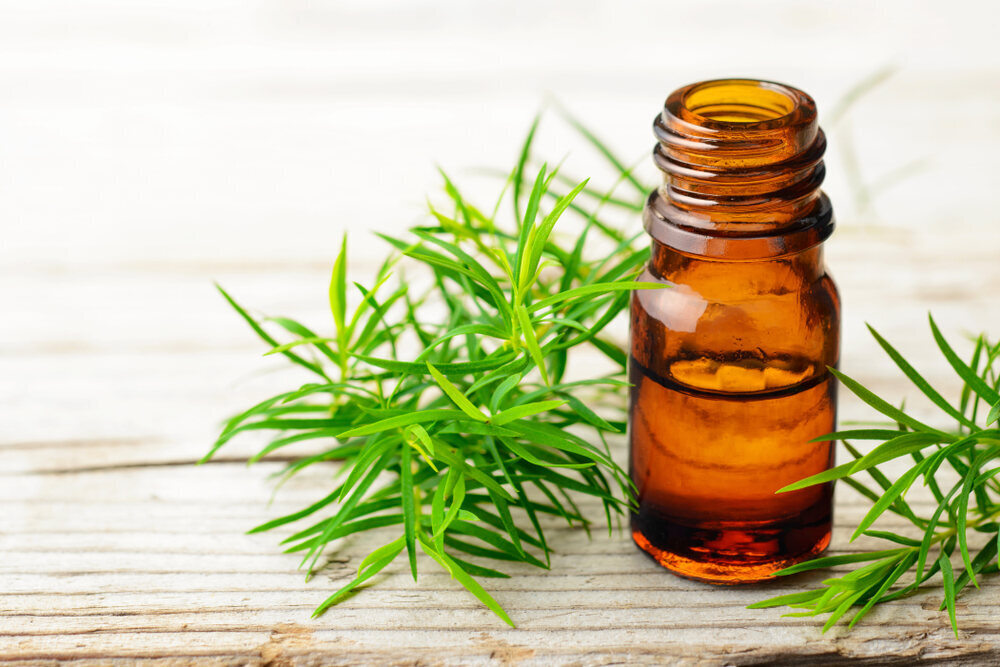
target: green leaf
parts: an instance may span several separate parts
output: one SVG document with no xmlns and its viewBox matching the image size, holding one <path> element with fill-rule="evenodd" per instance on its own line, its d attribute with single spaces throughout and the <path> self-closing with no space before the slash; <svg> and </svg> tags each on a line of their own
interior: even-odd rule
<svg viewBox="0 0 1000 667">
<path fill-rule="evenodd" d="M 532 303 L 527 309 L 530 312 L 536 312 L 545 308 L 584 297 L 606 294 L 614 292 L 650 289 L 663 289 L 671 286 L 667 284 L 629 281 L 625 282 L 597 283 L 576 287 Z"/>
<path fill-rule="evenodd" d="M 272 348 L 276 347 L 280 344 L 265 331 L 220 285 L 216 284 L 216 287 L 230 305 L 249 325 L 259 337 L 269 344 Z M 315 373 L 323 378 L 329 383 L 331 380 L 320 366 L 312 362 L 308 361 L 289 351 L 281 353 L 292 362 Z"/>
<path fill-rule="evenodd" d="M 879 538 L 894 542 L 906 546 L 919 547 L 921 543 L 917 540 L 893 533 L 884 531 L 866 530 L 863 535 Z"/>
<path fill-rule="evenodd" d="M 622 162 L 605 143 L 598 139 L 596 135 L 579 121 L 563 109 L 562 113 L 567 120 L 591 145 L 595 147 L 598 151 L 626 180 L 633 185 L 639 195 L 645 197 L 648 193 L 649 189 L 640 182 L 632 175 L 631 170 L 627 169 Z"/>
<path fill-rule="evenodd" d="M 747 609 L 759 609 L 770 608 L 780 606 L 796 606 L 816 600 L 823 594 L 823 590 L 812 590 L 788 594 L 778 596 L 747 605 Z"/>
<path fill-rule="evenodd" d="M 975 393 L 990 405 L 1000 402 L 1000 393 L 990 387 L 959 358 L 944 338 L 931 315 L 928 316 L 933 335 L 940 349 L 954 370 Z"/>
<path fill-rule="evenodd" d="M 924 572 L 925 564 L 927 561 L 931 547 L 935 540 L 936 536 L 935 530 L 942 514 L 949 508 L 949 504 L 952 497 L 961 488 L 962 484 L 961 479 L 959 483 L 955 484 L 947 495 L 943 497 L 924 530 L 924 535 L 918 552 L 917 571 L 917 578 L 920 579 Z"/>
<path fill-rule="evenodd" d="M 856 430 L 851 430 L 832 432 L 812 439 L 808 442 L 824 442 L 832 440 L 888 440 L 910 432 L 907 431 L 881 429 L 860 429 Z"/>
<path fill-rule="evenodd" d="M 942 440 L 941 436 L 935 433 L 921 433 L 903 433 L 883 443 L 855 462 L 851 470 L 851 474 L 865 470 L 871 467 L 921 450 L 933 444 L 937 444 Z"/>
<path fill-rule="evenodd" d="M 404 536 L 409 559 L 409 564 L 414 581 L 417 580 L 416 545 L 417 521 L 414 496 L 415 491 L 412 474 L 410 448 L 405 446 L 401 448 L 400 469 L 400 482 L 401 504 L 404 520 Z"/>
<path fill-rule="evenodd" d="M 419 354 L 416 359 L 421 360 L 433 354 L 440 343 L 455 337 L 473 334 L 504 340 L 508 337 L 507 333 L 491 325 L 472 324 L 457 327 L 438 337 L 431 342 L 425 347 L 424 351 Z"/>
<path fill-rule="evenodd" d="M 550 400 L 545 401 L 523 404 L 508 409 L 500 412 L 492 416 L 489 421 L 497 426 L 501 426 L 515 420 L 536 415 L 540 413 L 547 412 L 565 404 L 568 401 L 562 400 Z"/>
<path fill-rule="evenodd" d="M 872 327 L 867 325 L 870 332 L 880 345 L 909 379 L 936 405 L 953 418 L 969 427 L 975 427 L 974 423 L 970 421 L 958 410 L 949 403 L 903 358 L 901 354 Z"/>
<path fill-rule="evenodd" d="M 851 474 L 855 463 L 856 462 L 852 461 L 816 474 L 788 485 L 775 492 L 777 493 L 784 493 L 843 478 Z"/>
<path fill-rule="evenodd" d="M 516 354 L 509 352 L 504 352 L 483 360 L 466 362 L 444 363 L 435 363 L 436 370 L 448 377 L 482 373 L 499 368 L 514 360 Z M 358 354 L 354 354 L 356 358 L 367 363 L 394 373 L 422 374 L 426 372 L 426 362 L 407 362 L 390 359 L 379 358 Z"/>
<path fill-rule="evenodd" d="M 946 554 L 941 554 L 939 561 L 942 574 L 944 593 L 944 599 L 948 612 L 950 622 L 956 639 L 958 639 L 958 628 L 955 607 L 955 584 L 953 571 L 950 560 Z"/>
<path fill-rule="evenodd" d="M 836 609 L 832 611 L 828 619 L 822 628 L 821 633 L 827 632 L 848 610 L 856 602 L 866 593 L 866 590 L 859 590 L 845 598 Z"/>
<path fill-rule="evenodd" d="M 582 469 L 595 465 L 591 462 L 581 463 L 570 461 L 552 456 L 546 456 L 539 450 L 533 450 L 526 446 L 519 444 L 514 440 L 505 438 L 500 439 L 504 443 L 505 447 L 527 462 L 543 467 L 563 467 L 573 469 Z"/>
<path fill-rule="evenodd" d="M 923 462 L 905 472 L 873 506 L 862 520 L 852 535 L 851 542 L 858 537 L 898 498 L 902 497 L 922 471 L 924 464 Z"/>
<path fill-rule="evenodd" d="M 329 301 L 331 312 L 338 336 L 342 336 L 345 328 L 346 313 L 347 289 L 346 273 L 347 269 L 347 236 L 346 231 L 342 238 L 342 244 L 333 267 L 329 287 Z"/>
<path fill-rule="evenodd" d="M 487 421 L 487 417 L 466 398 L 457 387 L 435 368 L 430 362 L 426 362 L 426 366 L 429 372 L 445 394 L 450 398 L 461 411 L 474 420 L 483 422 Z"/>
<path fill-rule="evenodd" d="M 408 431 L 426 448 L 426 453 L 430 456 L 434 456 L 434 444 L 433 440 L 423 426 L 419 424 L 414 424 L 409 427 Z M 428 460 L 429 465 L 433 466 L 432 462 Z"/>
<path fill-rule="evenodd" d="M 336 500 L 340 493 L 340 486 L 329 494 L 315 503 L 297 512 L 270 521 L 260 525 L 248 531 L 248 533 L 252 533 L 263 532 L 301 519 L 325 507 Z"/>
<path fill-rule="evenodd" d="M 1000 421 L 1000 401 L 998 401 L 991 409 L 986 419 L 986 425 L 989 426 Z"/>
<path fill-rule="evenodd" d="M 849 389 L 866 403 L 894 421 L 904 424 L 915 430 L 930 433 L 942 434 L 943 433 L 911 417 L 873 393 L 855 380 L 833 368 L 829 368 L 830 372 L 834 375 Z"/>
<path fill-rule="evenodd" d="M 879 587 L 874 593 L 870 595 L 860 611 L 853 617 L 848 626 L 849 629 L 853 628 L 863 617 L 867 615 L 874 605 L 878 603 L 895 582 L 911 567 L 916 559 L 916 554 L 911 552 L 902 558 L 894 570 L 884 579 Z"/>
<path fill-rule="evenodd" d="M 279 353 L 282 353 L 293 348 L 301 345 L 310 344 L 314 345 L 318 343 L 338 342 L 334 339 L 319 337 L 309 337 L 307 338 L 300 338 L 300 339 L 279 345 L 264 353 L 264 356 L 268 356 Z"/>
<path fill-rule="evenodd" d="M 485 589 L 477 582 L 453 559 L 445 553 L 439 553 L 421 535 L 420 544 L 426 553 L 448 571 L 452 576 L 456 580 L 501 619 L 511 627 L 515 627 L 514 623 L 503 609 Z"/>
<path fill-rule="evenodd" d="M 517 304 L 516 311 L 525 345 L 536 366 L 540 372 L 544 383 L 548 386 L 550 383 L 545 363 L 544 356 L 538 344 L 535 334 L 533 326 L 527 311 L 523 305 Z"/>
<path fill-rule="evenodd" d="M 369 435 L 396 428 L 407 426 L 414 424 L 432 422 L 466 416 L 465 412 L 453 409 L 434 409 L 413 412 L 388 418 L 369 424 L 350 429 L 341 433 L 337 437 L 342 440 L 348 438 Z"/>
<path fill-rule="evenodd" d="M 451 554 L 450 558 L 462 568 L 466 572 L 471 575 L 490 578 L 500 578 L 509 579 L 510 575 L 504 573 L 496 570 L 472 563 L 461 559 Z"/>
<path fill-rule="evenodd" d="M 523 282 L 520 278 L 526 255 L 530 250 L 529 241 L 544 189 L 547 165 L 543 164 L 534 182 L 525 211 L 525 214 L 520 226 L 514 264 L 514 275 L 519 277 L 518 283 Z"/>
<path fill-rule="evenodd" d="M 527 271 L 522 271 L 521 290 L 525 289 L 525 276 L 534 274 L 539 265 L 542 253 L 554 226 L 569 205 L 586 186 L 588 180 L 584 180 L 556 202 L 552 210 L 548 213 L 535 231 L 532 241 L 531 249 L 527 264 Z"/>
<path fill-rule="evenodd" d="M 362 562 L 362 571 L 351 581 L 321 603 L 313 613 L 311 617 L 315 618 L 321 615 L 330 607 L 343 599 L 360 585 L 378 573 L 394 560 L 403 549 L 403 539 L 399 538 L 393 542 L 377 550 L 371 554 Z"/>
<path fill-rule="evenodd" d="M 524 177 L 525 168 L 530 157 L 531 147 L 541 118 L 541 114 L 537 114 L 534 118 L 528 133 L 522 145 L 518 161 L 515 168 L 512 178 L 513 184 L 513 199 L 514 213 L 518 228 L 522 228 L 523 224 L 520 205 L 521 201 L 521 190 Z"/>
<path fill-rule="evenodd" d="M 998 548 L 998 539 L 990 539 L 980 551 L 972 562 L 972 571 L 977 574 L 984 571 L 988 563 L 997 556 Z M 956 582 L 956 594 L 962 591 L 970 581 L 970 576 L 968 572 L 963 572 Z M 945 604 L 942 604 L 942 610 Z"/>
<path fill-rule="evenodd" d="M 497 413 L 500 405 L 508 394 L 521 382 L 522 375 L 518 372 L 512 374 L 498 384 L 490 399 L 489 406 L 492 413 Z"/>
<path fill-rule="evenodd" d="M 859 562 L 874 561 L 897 555 L 900 550 L 896 549 L 822 557 L 793 565 L 776 572 L 774 576 L 786 576 L 802 572 L 832 567 L 839 565 Z"/>
<path fill-rule="evenodd" d="M 439 527 L 435 529 L 435 538 L 442 538 L 444 534 L 459 515 L 466 496 L 466 484 L 464 476 L 458 475 L 454 484 L 451 489 L 452 499 L 447 512 L 444 515 Z"/>
</svg>

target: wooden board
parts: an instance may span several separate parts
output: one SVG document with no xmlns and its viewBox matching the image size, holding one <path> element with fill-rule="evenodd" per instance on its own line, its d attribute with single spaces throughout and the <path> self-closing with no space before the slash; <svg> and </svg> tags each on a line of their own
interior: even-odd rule
<svg viewBox="0 0 1000 667">
<path fill-rule="evenodd" d="M 691 663 L 826 662 L 849 658 L 947 658 L 974 664 L 1000 660 L 1000 581 L 990 580 L 960 599 L 962 636 L 954 639 L 933 593 L 879 609 L 851 634 L 837 628 L 822 636 L 814 620 L 782 618 L 780 610 L 747 611 L 749 602 L 812 584 L 827 575 L 808 575 L 752 588 L 717 588 L 672 577 L 635 549 L 625 533 L 596 530 L 593 539 L 553 523 L 554 560 L 551 573 L 513 567 L 513 579 L 488 584 L 520 627 L 510 630 L 434 566 L 421 560 L 422 576 L 415 584 L 401 562 L 364 591 L 315 621 L 308 618 L 312 608 L 347 578 L 382 535 L 350 540 L 334 552 L 329 569 L 308 584 L 296 569 L 297 557 L 280 554 L 277 535 L 245 535 L 246 529 L 326 494 L 326 472 L 312 472 L 284 487 L 269 506 L 276 461 L 247 468 L 241 461 L 254 442 L 238 442 L 224 449 L 218 462 L 199 468 L 192 463 L 206 449 L 219 418 L 269 391 L 302 379 L 292 371 L 250 373 L 280 367 L 258 358 L 259 348 L 216 298 L 200 299 L 206 280 L 139 268 L 114 270 L 112 276 L 39 271 L 30 288 L 36 292 L 83 291 L 97 309 L 114 312 L 119 279 L 146 296 L 173 291 L 177 303 L 155 339 L 142 336 L 143 317 L 121 320 L 112 335 L 120 342 L 68 341 L 52 327 L 23 342 L 21 354 L 2 357 L 6 436 L 0 446 L 0 661 L 64 659 L 96 664 L 110 657 L 176 660 L 211 658 L 221 663 L 352 664 L 359 662 L 660 663 L 669 658 Z M 991 250 L 969 243 L 964 263 L 950 275 L 942 258 L 970 240 L 959 232 L 946 244 L 847 229 L 830 244 L 849 315 L 843 368 L 891 396 L 908 395 L 917 411 L 926 409 L 859 330 L 861 316 L 876 321 L 907 352 L 921 359 L 931 381 L 953 386 L 922 323 L 924 308 L 1000 331 L 998 315 L 980 296 L 1000 289 L 1000 269 Z M 322 292 L 323 270 L 265 270 L 267 289 L 262 289 L 252 270 L 231 275 L 250 302 L 303 291 Z M 838 490 L 834 553 L 871 545 L 849 545 L 846 536 L 868 506 L 850 490 Z M 845 418 L 867 417 L 866 408 L 848 396 L 841 403 Z M 166 298 L 154 298 L 137 306 L 150 318 Z M 219 321 L 219 330 L 193 330 L 183 322 Z M 22 304 L 33 295 L 8 287 Z M 918 506 L 928 501 L 919 488 L 912 493 Z M 320 310 L 322 293 L 305 310 Z M 939 270 L 942 276 L 926 284 L 922 278 Z"/>
</svg>

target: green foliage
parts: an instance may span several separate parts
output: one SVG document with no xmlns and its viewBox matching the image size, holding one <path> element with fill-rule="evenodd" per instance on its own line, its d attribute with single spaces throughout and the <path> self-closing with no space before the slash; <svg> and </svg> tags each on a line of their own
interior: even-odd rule
<svg viewBox="0 0 1000 667">
<path fill-rule="evenodd" d="M 272 349 L 315 376 L 310 382 L 266 400 L 229 420 L 205 460 L 233 437 L 249 430 L 266 430 L 275 436 L 251 461 L 301 442 L 322 441 L 326 451 L 294 460 L 283 472 L 286 478 L 310 466 L 339 461 L 341 483 L 312 505 L 254 528 L 260 532 L 295 522 L 308 524 L 286 539 L 287 551 L 300 553 L 310 576 L 321 567 L 320 558 L 336 540 L 370 530 L 394 531 L 396 537 L 361 561 L 358 575 L 317 607 L 316 615 L 348 596 L 404 553 L 416 579 L 419 548 L 507 624 L 513 621 L 474 577 L 507 577 L 482 561 L 521 562 L 548 569 L 551 550 L 539 517 L 552 514 L 586 530 L 588 523 L 572 496 L 597 497 L 608 517 L 627 511 L 634 498 L 630 480 L 599 443 L 624 426 L 624 350 L 601 333 L 626 308 L 630 290 L 662 286 L 633 281 L 649 250 L 599 218 L 603 204 L 615 203 L 614 188 L 600 194 L 584 180 L 565 186 L 545 164 L 532 175 L 531 149 L 537 118 L 507 181 L 515 214 L 506 227 L 500 214 L 503 192 L 490 215 L 482 213 L 443 172 L 446 207 L 430 205 L 427 224 L 412 229 L 412 240 L 380 235 L 391 248 L 371 287 L 348 283 L 347 238 L 334 264 L 328 292 L 333 334 L 325 337 L 288 318 L 256 319 L 220 287 L 229 304 Z M 583 346 L 609 358 L 607 375 L 572 381 L 566 377 L 572 356 Z M 641 197 L 646 190 L 602 143 L 574 122 Z M 292 338 L 280 342 L 264 329 L 275 324 Z M 580 203 L 581 192 L 598 202 L 590 207 Z M 405 277 L 396 267 L 417 269 Z"/>
<path fill-rule="evenodd" d="M 874 605 L 912 595 L 940 573 L 941 609 L 946 610 L 957 638 L 956 598 L 969 583 L 978 587 L 977 575 L 998 571 L 997 555 L 1000 544 L 1000 429 L 995 426 L 1000 398 L 1000 342 L 991 345 L 982 334 L 975 341 L 975 348 L 968 364 L 959 357 L 930 317 L 931 332 L 941 352 L 964 383 L 958 406 L 951 404 L 920 375 L 909 362 L 872 328 L 873 336 L 909 380 L 955 425 L 953 430 L 940 430 L 915 419 L 844 374 L 833 371 L 848 389 L 895 424 L 896 429 L 866 429 L 829 434 L 816 440 L 841 439 L 855 460 L 786 487 L 783 492 L 833 480 L 843 481 L 872 501 L 872 507 L 854 531 L 851 540 L 863 535 L 887 541 L 897 546 L 874 552 L 823 557 L 784 569 L 779 576 L 858 563 L 866 564 L 839 577 L 825 580 L 821 589 L 780 596 L 750 606 L 756 608 L 787 606 L 806 610 L 789 614 L 795 616 L 827 615 L 824 632 L 855 607 L 860 607 L 850 618 L 849 628 L 861 620 Z M 905 494 L 918 479 L 929 488 L 938 505 L 929 517 L 919 516 L 905 500 Z M 911 535 L 870 529 L 884 512 L 893 512 L 912 524 Z M 913 462 L 894 482 L 879 470 L 879 465 L 899 458 Z M 852 446 L 849 440 L 884 440 L 864 456 Z M 976 533 L 987 536 L 974 541 L 982 546 L 970 549 L 970 538 Z M 861 480 L 862 472 L 872 479 L 874 486 Z M 957 578 L 953 558 L 959 563 Z"/>
</svg>

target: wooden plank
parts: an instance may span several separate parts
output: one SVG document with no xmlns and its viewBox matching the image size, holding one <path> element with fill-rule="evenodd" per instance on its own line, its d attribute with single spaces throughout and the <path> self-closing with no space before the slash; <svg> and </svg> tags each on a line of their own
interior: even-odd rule
<svg viewBox="0 0 1000 667">
<path fill-rule="evenodd" d="M 874 657 L 887 650 L 899 655 L 982 656 L 1000 646 L 994 611 L 1000 591 L 995 585 L 962 599 L 963 641 L 952 640 L 932 595 L 877 610 L 870 625 L 817 638 L 812 623 L 781 618 L 776 610 L 750 611 L 743 608 L 751 600 L 796 589 L 815 576 L 751 589 L 719 589 L 669 576 L 635 550 L 625 535 L 609 539 L 597 532 L 591 542 L 580 532 L 551 526 L 557 550 L 551 574 L 518 565 L 512 580 L 490 582 L 499 600 L 509 607 L 523 630 L 505 631 L 488 612 L 423 559 L 421 580 L 412 583 L 404 566 L 395 567 L 375 585 L 314 622 L 305 620 L 312 606 L 351 575 L 357 561 L 379 540 L 368 536 L 344 546 L 332 567 L 308 585 L 295 570 L 296 557 L 278 555 L 272 535 L 244 535 L 235 530 L 296 505 L 323 483 L 318 474 L 286 489 L 291 496 L 270 509 L 265 506 L 266 475 L 275 464 L 247 470 L 235 463 L 202 467 L 176 466 L 61 475 L 21 475 L 0 492 L 0 504 L 27 518 L 20 531 L 5 532 L 0 545 L 6 556 L 0 569 L 0 645 L 9 640 L 19 659 L 175 656 L 179 659 L 215 655 L 256 663 L 273 654 L 294 664 L 316 661 L 407 660 L 419 657 L 458 661 L 495 660 L 506 652 L 537 664 L 555 660 L 652 662 L 698 654 L 707 660 L 773 660 L 782 651 L 826 661 L 847 657 Z M 839 492 L 837 549 L 846 547 L 846 530 L 866 507 L 855 495 Z M 103 523 L 125 528 L 124 532 L 99 532 Z M 295 648 L 272 637 L 300 637 Z M 59 528 L 90 529 L 78 537 Z"/>
<path fill-rule="evenodd" d="M 119 321 L 111 334 L 95 326 L 89 342 L 73 347 L 54 319 L 37 321 L 33 341 L 15 357 L 1 357 L 9 389 L 26 380 L 45 394 L 45 403 L 21 402 L 0 443 L 0 513 L 5 517 L 0 535 L 0 659 L 96 661 L 110 657 L 187 660 L 198 658 L 256 664 L 278 659 L 291 664 L 428 659 L 455 663 L 521 661 L 545 665 L 551 661 L 657 663 L 667 659 L 733 662 L 830 661 L 884 656 L 945 658 L 975 664 L 1000 658 L 1000 633 L 994 618 L 1000 590 L 993 579 L 960 600 L 963 635 L 953 640 L 934 593 L 882 608 L 849 635 L 839 629 L 820 637 L 812 621 L 781 618 L 781 610 L 749 611 L 744 605 L 763 597 L 793 591 L 830 575 L 823 573 L 749 589 L 717 589 L 669 576 L 636 551 L 625 534 L 606 537 L 598 520 L 594 540 L 550 522 L 556 553 L 551 574 L 514 566 L 512 579 L 488 583 L 521 627 L 510 631 L 423 558 L 420 582 L 413 583 L 403 566 L 393 567 L 379 582 L 317 620 L 307 620 L 312 608 L 350 577 L 361 557 L 388 537 L 364 536 L 339 546 L 328 568 L 309 584 L 296 569 L 298 557 L 281 554 L 276 542 L 287 533 L 244 535 L 251 526 L 302 506 L 325 492 L 327 474 L 312 470 L 282 489 L 271 505 L 269 475 L 281 465 L 270 461 L 248 469 L 239 461 L 262 441 L 256 436 L 226 446 L 220 462 L 200 468 L 191 465 L 212 439 L 219 417 L 304 377 L 293 371 L 246 376 L 260 348 L 210 293 L 194 298 L 206 281 L 132 267 L 122 274 L 168 308 L 154 335 L 147 335 L 142 313 Z M 934 383 L 954 384 L 923 329 L 914 304 L 924 302 L 960 322 L 995 318 L 979 287 L 997 282 L 998 269 L 988 248 L 974 253 L 954 276 L 927 237 L 901 248 L 890 237 L 851 233 L 830 250 L 848 307 L 844 367 L 888 396 L 915 395 L 861 328 L 859 314 L 886 322 L 885 334 L 927 363 L 926 374 Z M 246 279 L 246 290 L 283 309 L 324 318 L 323 309 L 283 295 L 308 289 L 322 278 L 319 268 Z M 853 491 L 840 490 L 833 554 L 869 545 L 848 545 L 849 532 L 868 506 Z M 125 297 L 102 278 L 83 278 L 93 284 L 72 300 L 111 307 Z M 42 288 L 54 296 L 87 274 L 77 269 L 40 276 Z M 183 313 L 220 324 L 197 338 L 183 325 Z M 859 401 L 844 397 L 841 418 L 861 419 L 871 414 Z M 914 507 L 929 507 L 926 491 L 914 490 Z M 948 248 L 961 248 L 974 234 L 953 236 Z M 12 301 L 26 304 L 31 292 L 25 287 Z M 878 526 L 906 527 L 889 515 Z M 62 424 L 43 421 L 53 411 L 62 416 Z M 931 275 L 932 292 L 920 282 L 923 275 Z M 595 504 L 583 502 L 584 509 L 599 517 Z M 263 367 L 284 368 L 265 359 Z"/>
</svg>

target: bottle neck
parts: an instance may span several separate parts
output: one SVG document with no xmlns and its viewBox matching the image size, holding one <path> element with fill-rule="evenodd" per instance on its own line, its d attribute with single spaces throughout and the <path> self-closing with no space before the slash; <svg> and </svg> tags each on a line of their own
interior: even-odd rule
<svg viewBox="0 0 1000 667">
<path fill-rule="evenodd" d="M 654 161 L 664 174 L 664 184 L 649 196 L 644 216 L 647 230 L 657 241 L 687 253 L 722 259 L 761 259 L 804 250 L 821 242 L 832 232 L 833 218 L 830 203 L 820 189 L 825 173 L 822 157 L 827 143 L 817 122 L 815 104 L 807 94 L 787 86 L 751 80 L 722 80 L 693 84 L 672 93 L 653 125 L 658 142 L 654 150 Z"/>
</svg>

